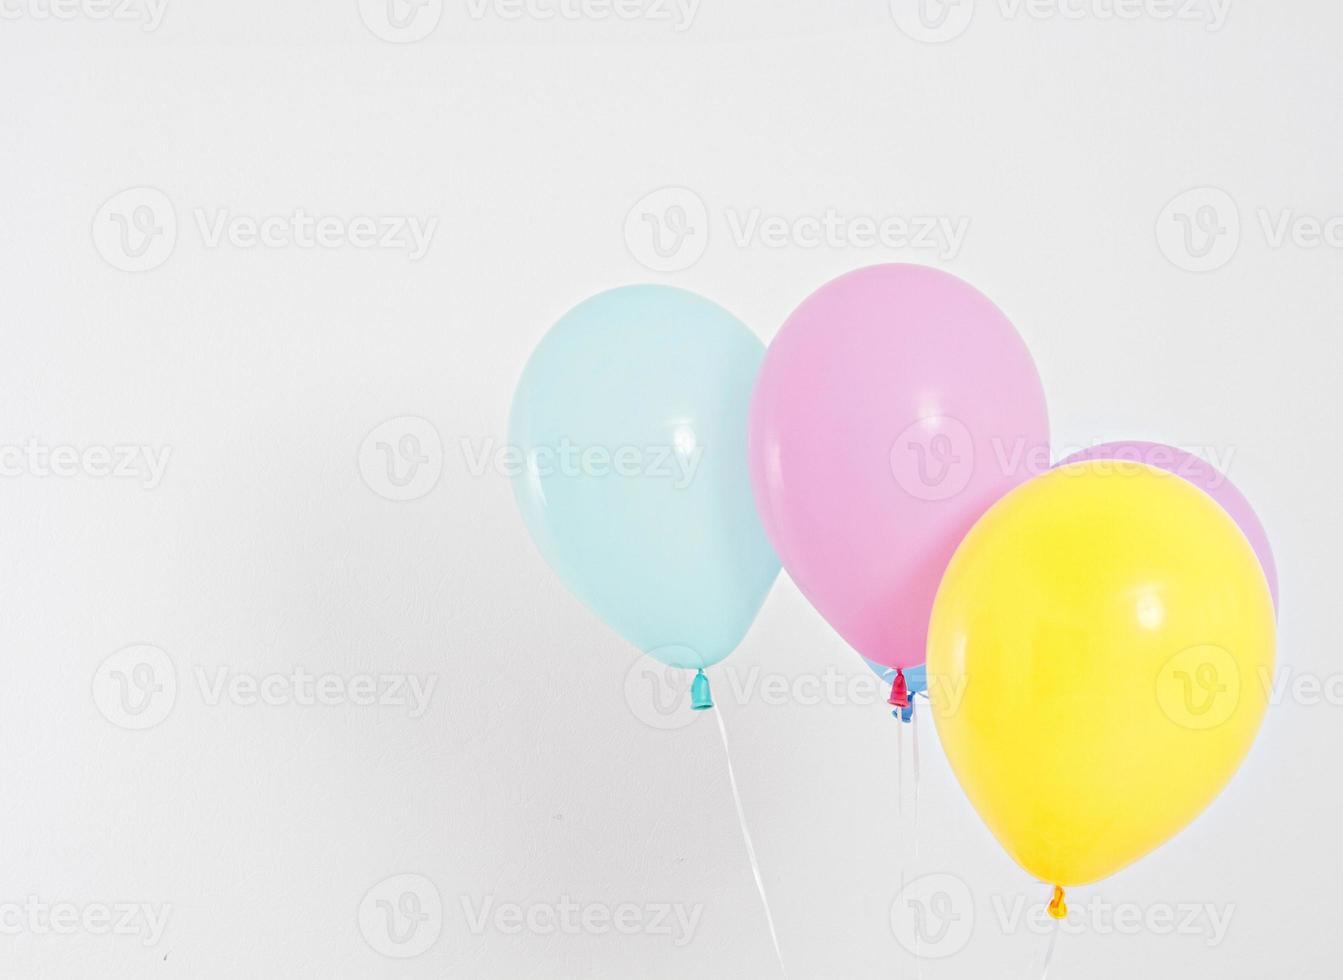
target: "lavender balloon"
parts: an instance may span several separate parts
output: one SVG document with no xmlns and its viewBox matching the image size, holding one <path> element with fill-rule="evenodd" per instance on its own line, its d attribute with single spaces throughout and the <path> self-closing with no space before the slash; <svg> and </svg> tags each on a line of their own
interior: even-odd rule
<svg viewBox="0 0 1343 980">
<path fill-rule="evenodd" d="M 1073 454 L 1058 465 L 1091 460 L 1108 460 L 1141 463 L 1175 474 L 1205 491 L 1234 519 L 1254 549 L 1264 572 L 1276 611 L 1278 607 L 1278 585 L 1275 562 L 1267 534 L 1249 502 L 1224 474 L 1209 463 L 1180 449 L 1159 443 L 1136 441 L 1120 441 L 1099 445 Z"/>
</svg>

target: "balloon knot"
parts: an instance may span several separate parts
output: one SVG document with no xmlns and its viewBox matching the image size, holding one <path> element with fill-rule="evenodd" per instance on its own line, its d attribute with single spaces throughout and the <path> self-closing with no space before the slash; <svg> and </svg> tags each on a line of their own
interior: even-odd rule
<svg viewBox="0 0 1343 980">
<path fill-rule="evenodd" d="M 888 704 L 902 709 L 910 706 L 907 684 L 902 669 L 897 668 L 897 670 Z"/>
<path fill-rule="evenodd" d="M 1055 885 L 1052 898 L 1048 906 L 1048 912 L 1051 917 L 1056 920 L 1061 920 L 1066 919 L 1068 912 L 1068 908 L 1066 903 L 1064 890 L 1061 886 Z"/>
</svg>

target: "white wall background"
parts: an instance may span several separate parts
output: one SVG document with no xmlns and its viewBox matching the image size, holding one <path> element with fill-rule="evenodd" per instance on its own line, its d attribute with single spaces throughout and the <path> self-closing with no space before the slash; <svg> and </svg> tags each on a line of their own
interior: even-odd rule
<svg viewBox="0 0 1343 980">
<path fill-rule="evenodd" d="M 706 293 L 768 337 L 811 288 L 852 267 L 890 259 L 937 264 L 969 279 L 1006 309 L 1032 347 L 1046 385 L 1059 451 L 1110 438 L 1153 438 L 1217 454 L 1270 528 L 1283 577 L 1280 662 L 1289 683 L 1231 788 L 1188 832 L 1127 871 L 1070 897 L 1097 910 L 1060 941 L 1052 977 L 1322 977 L 1336 973 L 1340 719 L 1338 460 L 1343 125 L 1338 4 L 1194 0 L 1076 0 L 1052 18 L 1049 3 L 914 3 L 703 0 L 690 20 L 635 2 L 631 22 L 567 0 L 577 19 L 483 0 L 408 8 L 398 44 L 382 3 L 121 1 L 54 0 L 4 0 L 0 31 L 0 464 L 0 974 L 19 977 L 741 978 L 777 976 L 710 717 L 665 731 L 633 651 L 572 599 L 528 542 L 504 477 L 472 460 L 501 443 L 520 365 L 548 325 L 581 297 L 629 281 L 667 281 Z M 898 814 L 895 724 L 880 707 L 846 696 L 809 704 L 808 678 L 863 676 L 858 660 L 783 579 L 716 685 L 791 977 L 1031 976 L 1046 940 L 1014 914 L 1048 896 L 1001 852 L 959 792 L 924 716 L 917 861 L 909 764 Z M 865 246 L 861 221 L 841 243 L 810 247 L 735 234 L 756 208 L 762 216 L 935 217 L 970 223 L 959 248 Z M 928 874 L 956 901 L 953 937 L 919 968 L 890 925 L 900 881 Z M 625 219 L 641 197 L 672 185 L 696 232 L 664 264 Z M 273 248 L 213 239 L 217 222 L 294 215 L 327 215 L 334 247 L 299 247 L 292 224 L 267 224 Z M 416 435 L 424 461 L 404 489 L 388 484 L 366 435 L 403 416 L 377 437 Z M 436 221 L 427 252 L 365 246 L 363 221 L 401 216 Z M 360 674 L 434 684 L 423 705 L 379 681 L 369 705 Z M 100 448 L 133 447 L 140 476 L 110 476 Z M 295 669 L 322 679 L 328 704 L 296 704 Z M 290 679 L 257 704 L 246 685 L 277 672 Z M 632 936 L 601 928 L 626 903 Z M 661 904 L 694 918 L 693 930 L 658 918 Z M 1332 217 L 1332 244 L 1310 238 Z"/>
</svg>

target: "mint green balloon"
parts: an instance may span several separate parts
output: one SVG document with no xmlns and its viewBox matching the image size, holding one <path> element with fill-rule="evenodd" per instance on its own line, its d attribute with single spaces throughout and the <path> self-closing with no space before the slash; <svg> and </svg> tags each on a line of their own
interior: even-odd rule
<svg viewBox="0 0 1343 980">
<path fill-rule="evenodd" d="M 641 284 L 601 293 L 571 310 L 545 335 L 526 367 L 515 394 L 510 421 L 510 443 L 525 455 L 513 484 L 520 509 L 538 549 L 573 592 L 615 630 L 646 653 L 673 667 L 703 669 L 725 659 L 744 638 L 780 568 L 757 515 L 749 477 L 747 449 L 748 411 L 754 382 L 765 352 L 760 340 L 727 311 L 690 291 Z"/>
</svg>

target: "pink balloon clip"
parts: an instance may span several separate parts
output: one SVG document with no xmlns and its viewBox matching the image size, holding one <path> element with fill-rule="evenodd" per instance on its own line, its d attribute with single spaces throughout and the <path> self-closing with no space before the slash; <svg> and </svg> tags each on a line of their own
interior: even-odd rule
<svg viewBox="0 0 1343 980">
<path fill-rule="evenodd" d="M 892 692 L 887 703 L 892 706 L 900 708 L 905 708 L 909 706 L 907 683 L 902 669 L 897 669 L 892 688 Z"/>
</svg>

